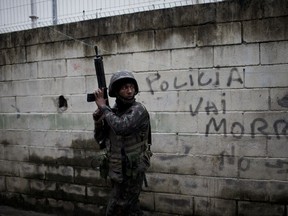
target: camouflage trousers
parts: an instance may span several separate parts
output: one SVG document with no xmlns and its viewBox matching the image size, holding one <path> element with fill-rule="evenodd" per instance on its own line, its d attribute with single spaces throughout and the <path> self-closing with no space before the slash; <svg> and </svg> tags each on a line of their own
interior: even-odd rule
<svg viewBox="0 0 288 216">
<path fill-rule="evenodd" d="M 142 216 L 143 214 L 140 208 L 139 197 L 144 179 L 144 173 L 142 173 L 137 175 L 137 177 L 133 178 L 124 178 L 124 182 L 120 183 L 112 181 L 112 190 L 110 196 L 110 197 L 106 211 L 106 216 L 138 216 Z"/>
</svg>

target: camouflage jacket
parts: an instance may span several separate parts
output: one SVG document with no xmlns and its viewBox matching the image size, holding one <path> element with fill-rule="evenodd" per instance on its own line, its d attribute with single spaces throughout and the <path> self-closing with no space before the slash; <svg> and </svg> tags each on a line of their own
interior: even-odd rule
<svg viewBox="0 0 288 216">
<path fill-rule="evenodd" d="M 152 154 L 148 148 L 148 141 L 150 122 L 149 114 L 145 107 L 140 103 L 135 101 L 128 105 L 118 107 L 117 102 L 112 109 L 107 106 L 93 115 L 95 124 L 94 134 L 95 140 L 99 143 L 103 142 L 107 151 L 109 168 L 109 177 L 118 182 L 122 182 L 123 178 L 127 178 L 135 176 L 139 172 L 145 172 L 150 165 L 149 160 Z M 104 120 L 107 123 L 105 128 Z"/>
</svg>

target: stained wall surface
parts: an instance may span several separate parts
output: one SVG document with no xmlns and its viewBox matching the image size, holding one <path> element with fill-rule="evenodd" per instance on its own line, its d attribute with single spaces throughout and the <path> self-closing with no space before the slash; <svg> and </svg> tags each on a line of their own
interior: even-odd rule
<svg viewBox="0 0 288 216">
<path fill-rule="evenodd" d="M 288 0 L 273 0 L 253 1 L 245 0 L 181 7 L 105 18 L 5 34 L 0 35 L 0 203 L 49 212 L 65 212 L 71 214 L 103 215 L 109 192 L 109 183 L 100 178 L 98 170 L 91 168 L 91 161 L 98 149 L 93 139 L 93 126 L 92 113 L 96 108 L 95 103 L 86 103 L 86 94 L 97 88 L 94 66 L 94 44 L 102 54 L 108 81 L 114 71 L 125 69 L 132 70 L 138 82 L 140 90 L 137 100 L 144 103 L 150 113 L 152 122 L 153 149 L 152 165 L 147 174 L 148 184 L 141 196 L 141 203 L 146 215 L 181 215 L 216 216 L 265 215 L 287 216 L 288 196 Z M 58 106 L 67 100 L 67 108 Z"/>
</svg>

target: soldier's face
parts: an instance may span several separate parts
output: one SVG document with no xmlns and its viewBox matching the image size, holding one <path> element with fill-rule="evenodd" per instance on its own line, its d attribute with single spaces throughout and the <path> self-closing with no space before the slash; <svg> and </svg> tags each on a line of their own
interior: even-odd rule
<svg viewBox="0 0 288 216">
<path fill-rule="evenodd" d="M 120 88 L 119 93 L 119 95 L 122 97 L 126 99 L 132 99 L 135 95 L 135 87 L 133 83 L 127 83 L 123 84 Z"/>
</svg>

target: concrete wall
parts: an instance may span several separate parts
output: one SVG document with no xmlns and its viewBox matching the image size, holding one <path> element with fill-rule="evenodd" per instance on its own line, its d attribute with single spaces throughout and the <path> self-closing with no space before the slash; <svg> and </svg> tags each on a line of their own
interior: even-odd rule
<svg viewBox="0 0 288 216">
<path fill-rule="evenodd" d="M 90 167 L 90 160 L 98 149 L 93 140 L 93 127 L 92 114 L 96 104 L 86 103 L 86 93 L 91 92 L 97 87 L 93 62 L 94 44 L 98 45 L 103 56 L 108 80 L 115 70 L 128 69 L 133 71 L 139 83 L 141 91 L 137 99 L 146 105 L 151 115 L 153 134 L 153 152 L 152 167 L 147 175 L 149 186 L 141 196 L 142 206 L 147 215 L 210 215 L 233 216 L 248 215 L 287 216 L 288 196 L 288 2 L 284 0 L 244 1 L 199 5 L 139 13 L 0 35 L 0 191 L 1 203 L 45 211 L 61 211 L 100 215 L 104 213 L 109 187 L 99 176 L 99 172 Z M 67 99 L 68 108 L 62 112 L 58 107 L 58 98 L 62 95 Z"/>
</svg>

